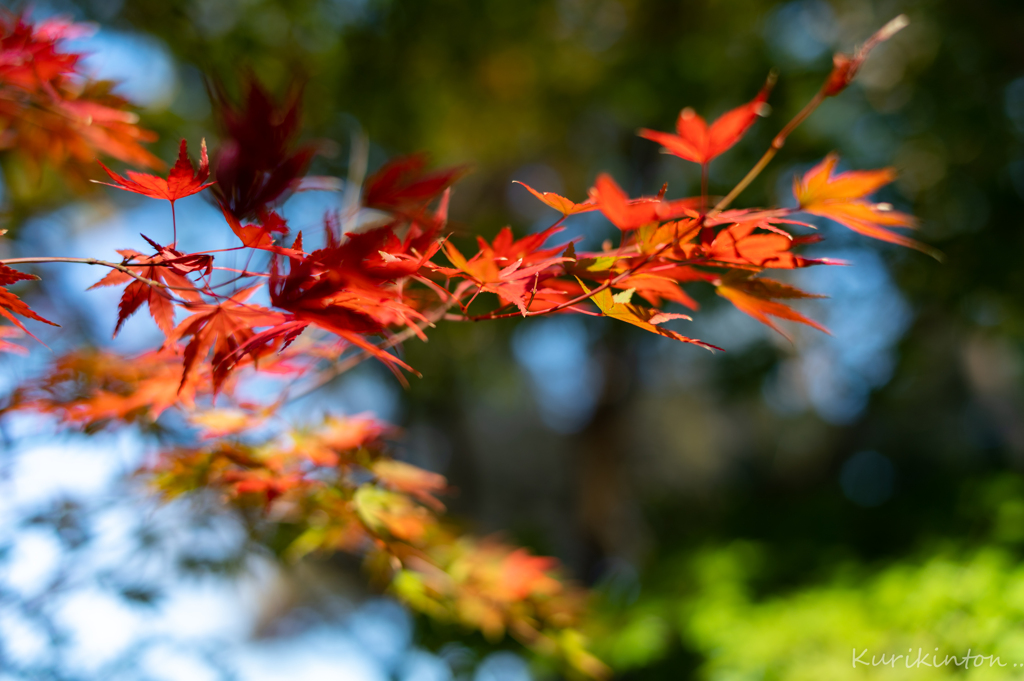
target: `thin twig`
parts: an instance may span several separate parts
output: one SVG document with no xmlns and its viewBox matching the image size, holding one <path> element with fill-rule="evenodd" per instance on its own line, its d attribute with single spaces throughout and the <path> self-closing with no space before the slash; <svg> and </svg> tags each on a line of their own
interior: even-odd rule
<svg viewBox="0 0 1024 681">
<path fill-rule="evenodd" d="M 54 257 L 20 257 L 0 260 L 0 264 L 55 263 L 64 263 L 83 264 L 103 266 L 118 270 L 149 286 L 170 290 L 181 290 L 196 291 L 195 287 L 188 287 L 174 286 L 144 277 L 132 271 L 128 265 L 90 258 Z M 134 267 L 149 266 L 160 266 L 160 263 L 148 263 L 144 265 L 133 265 Z"/>
<path fill-rule="evenodd" d="M 736 186 L 708 213 L 708 217 L 713 217 L 725 210 L 740 193 L 758 176 L 784 145 L 789 135 L 808 117 L 815 111 L 826 98 L 823 87 L 815 96 L 774 138 L 769 148 L 758 162 Z"/>
</svg>

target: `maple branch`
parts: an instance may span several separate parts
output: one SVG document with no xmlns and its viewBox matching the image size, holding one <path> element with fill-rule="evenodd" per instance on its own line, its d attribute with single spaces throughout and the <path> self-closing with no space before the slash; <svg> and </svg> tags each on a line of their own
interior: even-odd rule
<svg viewBox="0 0 1024 681">
<path fill-rule="evenodd" d="M 738 195 L 749 186 L 754 179 L 759 175 L 784 145 L 789 135 L 820 106 L 827 96 L 824 85 L 801 111 L 776 135 L 769 148 L 757 163 L 737 185 L 708 213 L 708 217 L 713 217 L 727 208 Z"/>
<path fill-rule="evenodd" d="M 734 189 L 713 208 L 709 215 L 716 215 L 729 206 L 734 199 L 756 178 L 783 146 L 789 134 L 817 109 L 826 98 L 837 95 L 845 89 L 852 80 L 872 49 L 880 43 L 886 41 L 909 24 L 908 18 L 901 14 L 890 21 L 866 41 L 857 51 L 853 57 L 836 53 L 833 60 L 834 66 L 828 78 L 813 98 L 783 129 L 773 140 L 771 145 L 759 161 Z"/>
<path fill-rule="evenodd" d="M 57 257 L 19 257 L 0 260 L 0 264 L 51 263 L 62 263 L 83 264 L 103 266 L 118 270 L 149 286 L 170 290 L 182 290 L 195 291 L 195 288 L 189 287 L 174 286 L 144 277 L 132 271 L 129 266 L 122 264 L 91 258 Z M 153 263 L 146 266 L 161 266 L 161 263 Z"/>
</svg>

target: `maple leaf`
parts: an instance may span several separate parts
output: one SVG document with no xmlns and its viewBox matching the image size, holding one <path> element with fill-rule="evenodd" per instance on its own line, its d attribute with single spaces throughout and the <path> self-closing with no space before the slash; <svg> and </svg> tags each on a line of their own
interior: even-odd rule
<svg viewBox="0 0 1024 681">
<path fill-rule="evenodd" d="M 141 281 L 120 270 L 113 270 L 87 290 L 127 283 L 118 307 L 118 319 L 112 336 L 116 337 L 127 319 L 146 303 L 153 319 L 166 336 L 170 334 L 174 326 L 174 304 L 168 291 Z M 128 262 L 134 262 L 128 269 L 145 278 L 174 287 L 174 294 L 191 302 L 202 302 L 199 293 L 181 271 L 181 265 L 174 270 L 175 261 L 189 257 L 170 249 L 164 249 L 155 256 L 146 256 L 131 249 L 119 249 L 118 253 Z M 173 255 L 169 260 L 165 257 L 169 254 Z"/>
<path fill-rule="evenodd" d="M 717 293 L 731 302 L 738 309 L 770 327 L 788 339 L 786 334 L 767 317 L 771 316 L 797 322 L 807 325 L 829 334 L 828 329 L 781 303 L 774 302 L 778 299 L 800 299 L 821 298 L 825 296 L 807 293 L 796 288 L 774 280 L 761 278 L 750 277 L 748 272 L 736 272 L 724 277 L 716 288 Z"/>
<path fill-rule="evenodd" d="M 288 230 L 286 222 L 278 213 L 260 208 L 258 212 L 259 224 L 248 224 L 243 226 L 225 204 L 221 203 L 220 206 L 225 219 L 231 229 L 246 247 L 254 248 L 292 257 L 301 257 L 301 237 L 298 241 L 299 250 L 280 247 L 274 244 L 273 233 L 287 234 Z"/>
<path fill-rule="evenodd" d="M 375 418 L 369 413 L 362 413 L 343 417 L 332 416 L 325 418 L 323 425 L 317 436 L 320 443 L 338 451 L 354 450 L 361 448 L 381 445 L 381 438 L 392 430 L 391 426 Z"/>
<path fill-rule="evenodd" d="M 164 163 L 139 143 L 156 141 L 157 133 L 138 127 L 139 115 L 125 109 L 129 106 L 129 101 L 111 92 L 113 83 L 107 81 L 88 82 L 79 90 L 62 89 L 63 99 L 58 103 L 59 115 L 67 121 L 62 135 L 67 141 L 67 152 L 81 163 L 91 163 L 100 152 L 127 163 L 142 167 L 160 169 L 165 167 Z M 57 148 L 50 148 L 51 159 L 56 157 Z M 61 127 L 57 126 L 52 129 L 58 134 Z"/>
<path fill-rule="evenodd" d="M 555 228 L 551 228 L 543 233 L 529 236 L 516 242 L 512 242 L 511 231 L 504 228 L 495 239 L 495 244 L 504 253 L 521 255 L 511 263 L 509 257 L 497 254 L 494 247 L 479 238 L 480 251 L 469 260 L 448 240 L 443 246 L 446 256 L 457 269 L 436 268 L 449 276 L 457 275 L 470 278 L 481 290 L 497 294 L 505 303 L 515 305 L 525 317 L 528 310 L 528 295 L 532 286 L 536 285 L 542 272 L 567 260 L 563 257 L 554 255 L 562 250 L 561 246 L 545 251 L 536 250 Z"/>
<path fill-rule="evenodd" d="M 547 557 L 531 555 L 526 549 L 519 548 L 513 551 L 504 559 L 499 583 L 492 593 L 497 598 L 511 602 L 522 600 L 530 596 L 554 594 L 561 589 L 561 583 L 548 574 L 558 566 L 557 560 Z"/>
<path fill-rule="evenodd" d="M 684 108 L 676 121 L 677 135 L 642 128 L 638 134 L 642 137 L 661 144 L 667 152 L 693 162 L 705 164 L 735 145 L 755 122 L 758 117 L 767 115 L 769 108 L 766 102 L 775 81 L 775 77 L 772 73 L 759 94 L 750 102 L 727 112 L 721 116 L 709 127 L 704 118 L 696 114 L 692 108 Z"/>
<path fill-rule="evenodd" d="M 37 276 L 21 272 L 0 263 L 0 314 L 16 325 L 23 332 L 40 342 L 12 313 L 54 326 L 60 326 L 40 316 L 36 313 L 16 295 L 5 288 L 6 286 L 20 281 L 37 280 Z"/>
<path fill-rule="evenodd" d="M 382 361 L 400 377 L 398 369 L 413 370 L 408 364 L 367 340 L 366 335 L 386 334 L 391 326 L 404 325 L 420 337 L 425 338 L 417 323 L 427 321 L 421 313 L 406 303 L 401 289 L 394 277 L 403 277 L 410 273 L 410 262 L 393 256 L 382 249 L 397 244 L 392 231 L 385 227 L 361 233 L 346 234 L 347 240 L 341 243 L 329 229 L 327 246 L 301 258 L 289 258 L 290 268 L 286 275 L 281 273 L 277 258 L 273 261 L 270 279 L 270 295 L 274 306 L 292 313 L 292 320 L 288 324 L 314 324 L 338 336 Z M 388 262 L 382 253 L 397 262 Z"/>
<path fill-rule="evenodd" d="M 627 195 L 609 174 L 603 172 L 596 180 L 589 193 L 592 200 L 598 208 L 615 226 L 624 231 L 636 230 L 660 221 L 687 216 L 696 218 L 700 215 L 694 210 L 700 203 L 700 199 L 689 198 L 666 201 L 660 195 L 656 198 L 644 197 L 629 199 Z"/>
<path fill-rule="evenodd" d="M 566 216 L 596 210 L 598 207 L 592 199 L 588 199 L 580 203 L 575 203 L 564 197 L 552 192 L 541 192 L 520 181 L 512 181 L 522 186 L 542 202 Z"/>
<path fill-rule="evenodd" d="M 6 9 L 0 9 L 0 50 L 4 54 L 0 64 L 0 81 L 27 91 L 34 91 L 51 84 L 58 78 L 74 72 L 81 55 L 59 50 L 56 45 L 60 39 L 78 37 L 92 33 L 95 29 L 87 24 L 75 24 L 59 17 L 32 25 L 24 15 L 18 15 Z"/>
<path fill-rule="evenodd" d="M 622 279 L 616 284 L 615 288 L 634 291 L 654 306 L 660 306 L 664 300 L 670 300 L 681 304 L 693 310 L 699 309 L 699 304 L 679 286 L 680 282 L 687 281 L 704 281 L 707 277 L 691 268 L 683 267 L 677 267 L 670 269 L 659 268 L 657 274 L 645 273 L 641 271 Z"/>
<path fill-rule="evenodd" d="M 259 211 L 282 199 L 290 189 L 294 188 L 305 173 L 315 153 L 311 146 L 295 147 L 300 121 L 300 99 L 298 89 L 282 102 L 276 102 L 254 77 L 248 76 L 244 103 L 239 109 L 230 104 L 222 87 L 216 87 L 217 101 L 216 117 L 226 133 L 215 156 L 215 174 L 217 183 L 211 190 L 218 201 L 238 220 L 256 217 Z"/>
<path fill-rule="evenodd" d="M 606 217 L 617 227 L 622 230 L 630 230 L 639 228 L 647 224 L 658 221 L 659 217 L 655 201 L 630 202 L 628 196 L 608 174 L 602 173 L 596 180 L 595 185 L 590 191 L 591 199 Z"/>
<path fill-rule="evenodd" d="M 0 262 L 0 286 L 6 286 L 21 281 L 38 280 L 40 277 L 13 269 Z"/>
<path fill-rule="evenodd" d="M 62 423 L 78 425 L 88 430 L 94 430 L 110 422 L 130 423 L 144 417 L 154 422 L 164 410 L 180 402 L 189 408 L 194 405 L 195 390 L 178 391 L 182 373 L 180 359 L 171 349 L 161 349 L 133 357 L 91 350 L 73 352 L 59 358 L 42 377 L 20 388 L 14 400 L 15 408 L 56 414 Z"/>
<path fill-rule="evenodd" d="M 458 167 L 427 173 L 423 170 L 426 165 L 426 157 L 421 154 L 393 158 L 366 180 L 363 193 L 363 203 L 367 207 L 405 214 L 414 217 L 423 217 L 418 213 L 435 199 L 441 196 L 456 180 L 467 172 L 466 168 Z"/>
<path fill-rule="evenodd" d="M 801 178 L 794 178 L 794 194 L 802 211 L 830 219 L 852 230 L 873 238 L 917 249 L 941 261 L 942 255 L 938 250 L 915 240 L 891 231 L 887 227 L 915 228 L 917 224 L 913 216 L 894 210 L 888 203 L 873 203 L 866 200 L 867 196 L 895 179 L 895 171 L 891 169 L 834 173 L 839 160 L 838 155 L 830 153 L 822 162 L 812 168 Z"/>
<path fill-rule="evenodd" d="M 262 427 L 272 410 L 233 408 L 215 408 L 205 410 L 192 414 L 188 418 L 189 423 L 198 428 L 202 439 L 213 439 L 237 435 L 247 431 L 257 430 Z"/>
<path fill-rule="evenodd" d="M 791 249 L 796 245 L 815 242 L 820 239 L 816 235 L 796 237 L 773 230 L 768 233 L 754 232 L 764 225 L 758 219 L 735 224 L 720 231 L 704 250 L 709 260 L 708 265 L 727 265 L 753 268 L 792 269 L 821 264 L 841 264 L 836 261 L 827 259 L 809 259 L 793 253 Z"/>
<path fill-rule="evenodd" d="M 31 24 L 26 16 L 0 9 L 0 82 L 5 90 L 0 102 L 0 149 L 10 149 L 26 161 L 27 169 L 38 175 L 44 162 L 48 162 L 73 180 L 83 180 L 100 152 L 124 161 L 148 167 L 160 167 L 160 161 L 139 145 L 156 138 L 154 133 L 137 127 L 138 116 L 126 110 L 127 101 L 111 93 L 112 82 L 89 80 L 80 68 L 81 55 L 69 50 L 60 41 L 94 32 L 94 27 L 57 18 Z"/>
<path fill-rule="evenodd" d="M 198 362 L 204 360 L 212 349 L 213 390 L 216 395 L 233 366 L 230 360 L 238 349 L 249 341 L 256 333 L 254 329 L 261 326 L 273 327 L 281 324 L 287 319 L 282 314 L 245 302 L 258 287 L 250 287 L 217 304 L 197 303 L 187 303 L 186 307 L 195 312 L 183 321 L 168 335 L 168 341 L 173 342 L 189 336 L 193 337 L 184 350 L 184 364 L 179 390 L 184 389 L 195 377 Z"/>
<path fill-rule="evenodd" d="M 312 432 L 298 431 L 291 434 L 295 451 L 303 458 L 318 466 L 336 467 L 343 458 L 347 460 L 358 450 L 366 448 L 378 448 L 382 446 L 383 436 L 392 431 L 391 427 L 381 422 L 368 413 L 340 417 L 333 415 L 326 416 L 319 428 Z"/>
<path fill-rule="evenodd" d="M 268 508 L 274 500 L 299 487 L 302 482 L 301 476 L 294 474 L 280 476 L 267 469 L 256 469 L 254 470 L 233 470 L 225 471 L 220 477 L 219 483 L 228 487 L 229 494 L 236 497 L 241 497 L 247 495 L 255 495 L 263 498 L 263 505 Z"/>
<path fill-rule="evenodd" d="M 591 298 L 601 311 L 602 315 L 628 323 L 656 334 L 682 342 L 694 344 L 709 350 L 722 350 L 722 349 L 699 340 L 686 337 L 674 331 L 661 327 L 657 325 L 673 319 L 683 319 L 690 320 L 690 316 L 672 313 L 664 313 L 656 309 L 637 305 L 630 302 L 633 291 L 629 290 L 614 295 L 608 288 L 595 292 Z M 589 293 L 589 289 L 580 281 L 580 285 Z"/>
<path fill-rule="evenodd" d="M 170 201 L 172 205 L 177 200 L 197 193 L 214 184 L 206 181 L 209 176 L 209 163 L 205 140 L 201 144 L 201 156 L 198 171 L 194 168 L 187 152 L 187 142 L 183 139 L 180 144 L 178 159 L 166 179 L 150 174 L 127 171 L 128 178 L 119 175 L 100 162 L 101 166 L 115 183 L 95 182 L 154 198 Z"/>
</svg>

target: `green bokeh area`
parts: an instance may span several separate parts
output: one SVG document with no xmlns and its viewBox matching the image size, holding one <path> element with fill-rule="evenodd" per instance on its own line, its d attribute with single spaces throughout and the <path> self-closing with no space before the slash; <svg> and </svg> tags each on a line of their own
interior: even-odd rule
<svg viewBox="0 0 1024 681">
<path fill-rule="evenodd" d="M 682 106 L 712 118 L 753 97 L 772 68 L 779 72 L 770 115 L 711 167 L 711 192 L 725 195 L 826 78 L 835 49 L 848 51 L 897 13 L 907 13 L 912 25 L 872 55 L 858 83 L 820 109 L 737 202 L 742 207 L 787 202 L 793 176 L 835 149 L 849 170 L 897 166 L 901 178 L 878 196 L 921 218 L 919 238 L 944 252 L 943 262 L 820 224 L 825 241 L 812 254 L 850 256 L 841 280 L 817 279 L 834 298 L 801 309 L 831 326 L 834 337 L 794 328 L 792 343 L 732 311 L 708 289 L 691 291 L 703 307 L 681 331 L 727 349 L 716 356 L 601 319 L 440 325 L 427 344 L 407 345 L 404 357 L 425 375 L 403 393 L 374 367 L 362 367 L 353 378 L 390 385 L 407 438 L 405 457 L 443 472 L 461 492 L 448 503 L 455 518 L 479 533 L 494 532 L 563 560 L 571 576 L 595 588 L 593 615 L 585 628 L 593 649 L 625 679 L 747 680 L 1013 678 L 1024 670 L 1024 220 L 1024 6 L 1013 0 L 822 1 L 700 0 L 201 0 L 172 2 L 83 0 L 54 6 L 118 31 L 149 36 L 172 55 L 177 80 L 168 102 L 141 112 L 143 122 L 162 133 L 154 152 L 171 159 L 180 137 L 217 139 L 202 74 L 236 92 L 250 71 L 280 96 L 301 83 L 306 140 L 323 142 L 313 172 L 346 177 L 353 135 L 367 134 L 371 170 L 392 155 L 425 150 L 437 165 L 470 164 L 474 170 L 452 194 L 451 224 L 460 249 L 510 223 L 519 234 L 546 226 L 557 218 L 510 182 L 516 178 L 581 201 L 598 172 L 608 171 L 634 196 L 668 185 L 671 199 L 699 192 L 700 170 L 635 136 L 636 128 L 670 129 Z M 18 182 L 17 168 L 7 164 L 7 203 L 14 223 L 52 207 L 62 197 L 59 185 Z M 853 649 L 871 657 L 997 655 L 1005 666 L 853 665 Z M 416 639 L 436 649 L 454 640 L 488 650 L 483 638 L 422 621 Z M 569 223 L 595 249 L 612 231 L 599 219 Z M 537 674 L 558 674 L 538 660 Z"/>
</svg>

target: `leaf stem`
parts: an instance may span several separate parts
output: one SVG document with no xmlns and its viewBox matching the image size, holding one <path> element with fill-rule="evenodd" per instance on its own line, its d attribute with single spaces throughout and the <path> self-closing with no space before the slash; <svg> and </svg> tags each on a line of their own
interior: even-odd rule
<svg viewBox="0 0 1024 681">
<path fill-rule="evenodd" d="M 701 198 L 700 211 L 703 215 L 707 210 L 708 198 L 708 182 L 709 166 L 708 162 L 701 163 Z"/>
<path fill-rule="evenodd" d="M 176 236 L 176 219 L 175 204 L 174 200 L 171 200 L 170 203 L 172 214 L 172 229 L 173 231 L 171 248 L 175 248 L 177 239 Z"/>
</svg>

